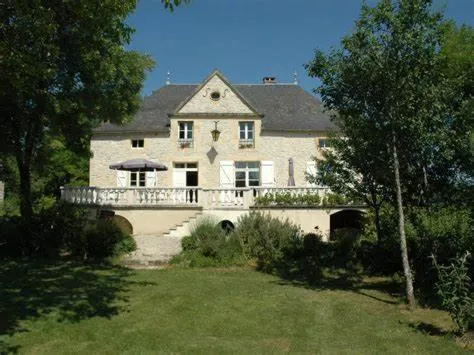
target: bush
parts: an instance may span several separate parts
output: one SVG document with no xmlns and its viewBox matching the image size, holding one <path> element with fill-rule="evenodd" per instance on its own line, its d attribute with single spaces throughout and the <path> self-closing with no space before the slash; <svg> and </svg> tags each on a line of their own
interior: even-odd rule
<svg viewBox="0 0 474 355">
<path fill-rule="evenodd" d="M 474 301 L 471 280 L 469 276 L 468 259 L 471 255 L 468 251 L 464 256 L 453 259 L 449 266 L 439 266 L 434 256 L 433 263 L 438 273 L 439 280 L 436 285 L 437 292 L 441 299 L 441 305 L 445 310 L 449 312 L 460 333 L 464 334 L 469 327 L 474 321 Z"/>
<path fill-rule="evenodd" d="M 84 259 L 90 258 L 94 259 L 119 256 L 130 252 L 136 249 L 135 241 L 131 236 L 120 231 L 119 227 L 111 221 L 101 220 L 89 220 L 88 210 L 63 202 L 52 203 L 48 201 L 34 213 L 32 224 L 34 228 L 24 225 L 22 219 L 18 216 L 4 216 L 0 218 L 0 256 L 13 257 L 57 258 L 62 254 L 67 254 Z"/>
<path fill-rule="evenodd" d="M 202 219 L 192 228 L 191 235 L 183 238 L 181 243 L 183 251 L 180 255 L 176 256 L 172 259 L 171 263 L 186 266 L 195 267 L 224 266 L 238 264 L 242 262 L 242 249 L 239 241 L 233 233 L 226 233 L 221 226 L 211 219 Z"/>
<path fill-rule="evenodd" d="M 283 221 L 258 212 L 253 212 L 239 218 L 235 232 L 234 232 L 242 246 L 244 255 L 248 258 L 255 258 L 259 268 L 265 271 L 271 271 L 280 264 L 285 262 L 284 258 L 286 250 L 294 248 L 294 244 L 298 245 L 300 234 L 299 228 L 287 220 Z"/>
<path fill-rule="evenodd" d="M 263 196 L 256 197 L 255 201 L 255 205 L 264 207 L 269 206 L 318 206 L 322 203 L 320 197 L 316 194 L 311 194 L 309 193 L 301 195 L 295 195 L 287 192 L 285 193 L 279 193 L 271 194 L 273 193 L 268 193 Z"/>
<path fill-rule="evenodd" d="M 467 251 L 474 254 L 474 236 L 472 226 L 472 219 L 469 210 L 450 208 L 438 208 L 434 209 L 418 208 L 414 208 L 406 210 L 406 229 L 409 259 L 411 264 L 418 296 L 427 302 L 437 302 L 437 296 L 433 286 L 438 280 L 438 275 L 432 264 L 430 256 L 434 254 L 440 264 L 447 264 L 458 255 L 462 255 Z M 360 245 L 357 250 L 357 257 L 362 263 L 367 271 L 378 274 L 391 275 L 398 272 L 402 273 L 402 268 L 398 230 L 398 216 L 392 208 L 384 208 L 381 213 L 382 236 L 378 242 L 374 235 L 374 224 L 373 217 L 365 228 Z M 472 279 L 474 272 L 472 264 L 468 273 Z"/>
<path fill-rule="evenodd" d="M 101 259 L 111 257 L 117 257 L 135 250 L 136 248 L 136 244 L 133 238 L 129 235 L 124 233 L 112 222 L 108 220 L 97 220 L 95 221 L 89 221 L 84 227 L 79 235 L 71 241 L 69 245 L 72 255 L 81 258 L 85 260 L 90 259 Z"/>
<path fill-rule="evenodd" d="M 59 202 L 40 209 L 33 216 L 32 226 L 28 226 L 24 225 L 23 220 L 18 216 L 3 216 L 0 220 L 0 254 L 4 256 L 16 257 L 21 256 L 49 258 L 56 258 L 64 249 L 69 240 L 76 238 L 79 234 L 86 218 L 86 210 L 71 205 L 66 203 Z"/>
</svg>

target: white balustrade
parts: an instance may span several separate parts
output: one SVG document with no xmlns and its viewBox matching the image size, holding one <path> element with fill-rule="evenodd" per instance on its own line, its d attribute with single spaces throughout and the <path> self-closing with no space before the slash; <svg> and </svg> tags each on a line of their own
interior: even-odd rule
<svg viewBox="0 0 474 355">
<path fill-rule="evenodd" d="M 317 195 L 322 200 L 328 189 L 320 187 L 286 187 L 282 188 L 274 187 L 234 188 L 229 188 L 203 189 L 195 187 L 171 188 L 109 188 L 87 187 L 63 187 L 61 190 L 61 198 L 66 201 L 77 204 L 86 205 L 138 206 L 201 206 L 207 209 L 221 208 L 246 209 L 253 205 L 256 197 L 272 196 L 288 194 L 293 197 L 308 195 Z"/>
<path fill-rule="evenodd" d="M 206 203 L 205 208 L 232 208 L 239 209 L 248 208 L 251 203 L 249 199 L 252 190 L 245 188 L 231 188 L 227 189 L 223 188 L 217 188 L 215 189 L 203 189 L 202 191 L 205 198 Z"/>
<path fill-rule="evenodd" d="M 112 205 L 116 206 L 147 205 L 198 205 L 200 196 L 199 188 L 108 188 L 86 187 L 63 187 L 61 190 L 61 198 L 66 201 L 77 204 L 86 205 Z"/>
</svg>

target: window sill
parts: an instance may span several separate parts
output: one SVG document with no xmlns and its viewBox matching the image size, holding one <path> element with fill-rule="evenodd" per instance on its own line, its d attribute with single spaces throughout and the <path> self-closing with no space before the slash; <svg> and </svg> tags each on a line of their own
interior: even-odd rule
<svg viewBox="0 0 474 355">
<path fill-rule="evenodd" d="M 239 141 L 239 148 L 242 149 L 251 148 L 255 148 L 255 142 L 252 140 L 243 140 Z"/>
<path fill-rule="evenodd" d="M 191 140 L 178 140 L 178 146 L 181 148 L 192 148 L 193 146 L 193 141 Z"/>
</svg>

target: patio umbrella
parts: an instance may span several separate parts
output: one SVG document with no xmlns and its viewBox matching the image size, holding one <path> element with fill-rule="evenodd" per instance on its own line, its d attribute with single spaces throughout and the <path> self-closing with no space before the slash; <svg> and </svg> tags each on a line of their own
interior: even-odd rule
<svg viewBox="0 0 474 355">
<path fill-rule="evenodd" d="M 289 171 L 288 186 L 295 186 L 294 171 L 294 165 L 293 158 L 289 158 Z"/>
<path fill-rule="evenodd" d="M 114 170 L 133 171 L 165 171 L 169 169 L 165 165 L 148 160 L 144 159 L 133 159 L 125 161 L 109 165 L 109 168 Z"/>
</svg>

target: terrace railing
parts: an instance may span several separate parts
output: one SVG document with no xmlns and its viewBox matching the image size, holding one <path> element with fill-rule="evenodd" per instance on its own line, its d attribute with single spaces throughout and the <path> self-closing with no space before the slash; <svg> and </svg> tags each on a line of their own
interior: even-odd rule
<svg viewBox="0 0 474 355">
<path fill-rule="evenodd" d="M 117 188 L 81 187 L 62 187 L 61 192 L 61 198 L 66 201 L 77 204 L 89 206 L 178 206 L 201 207 L 208 209 L 224 208 L 229 209 L 247 209 L 255 204 L 257 198 L 268 196 L 284 195 L 294 197 L 309 195 L 318 196 L 322 199 L 327 192 L 327 188 L 293 187 L 280 187 L 230 188 L 217 188 L 213 189 L 196 187 L 176 188 Z"/>
</svg>

